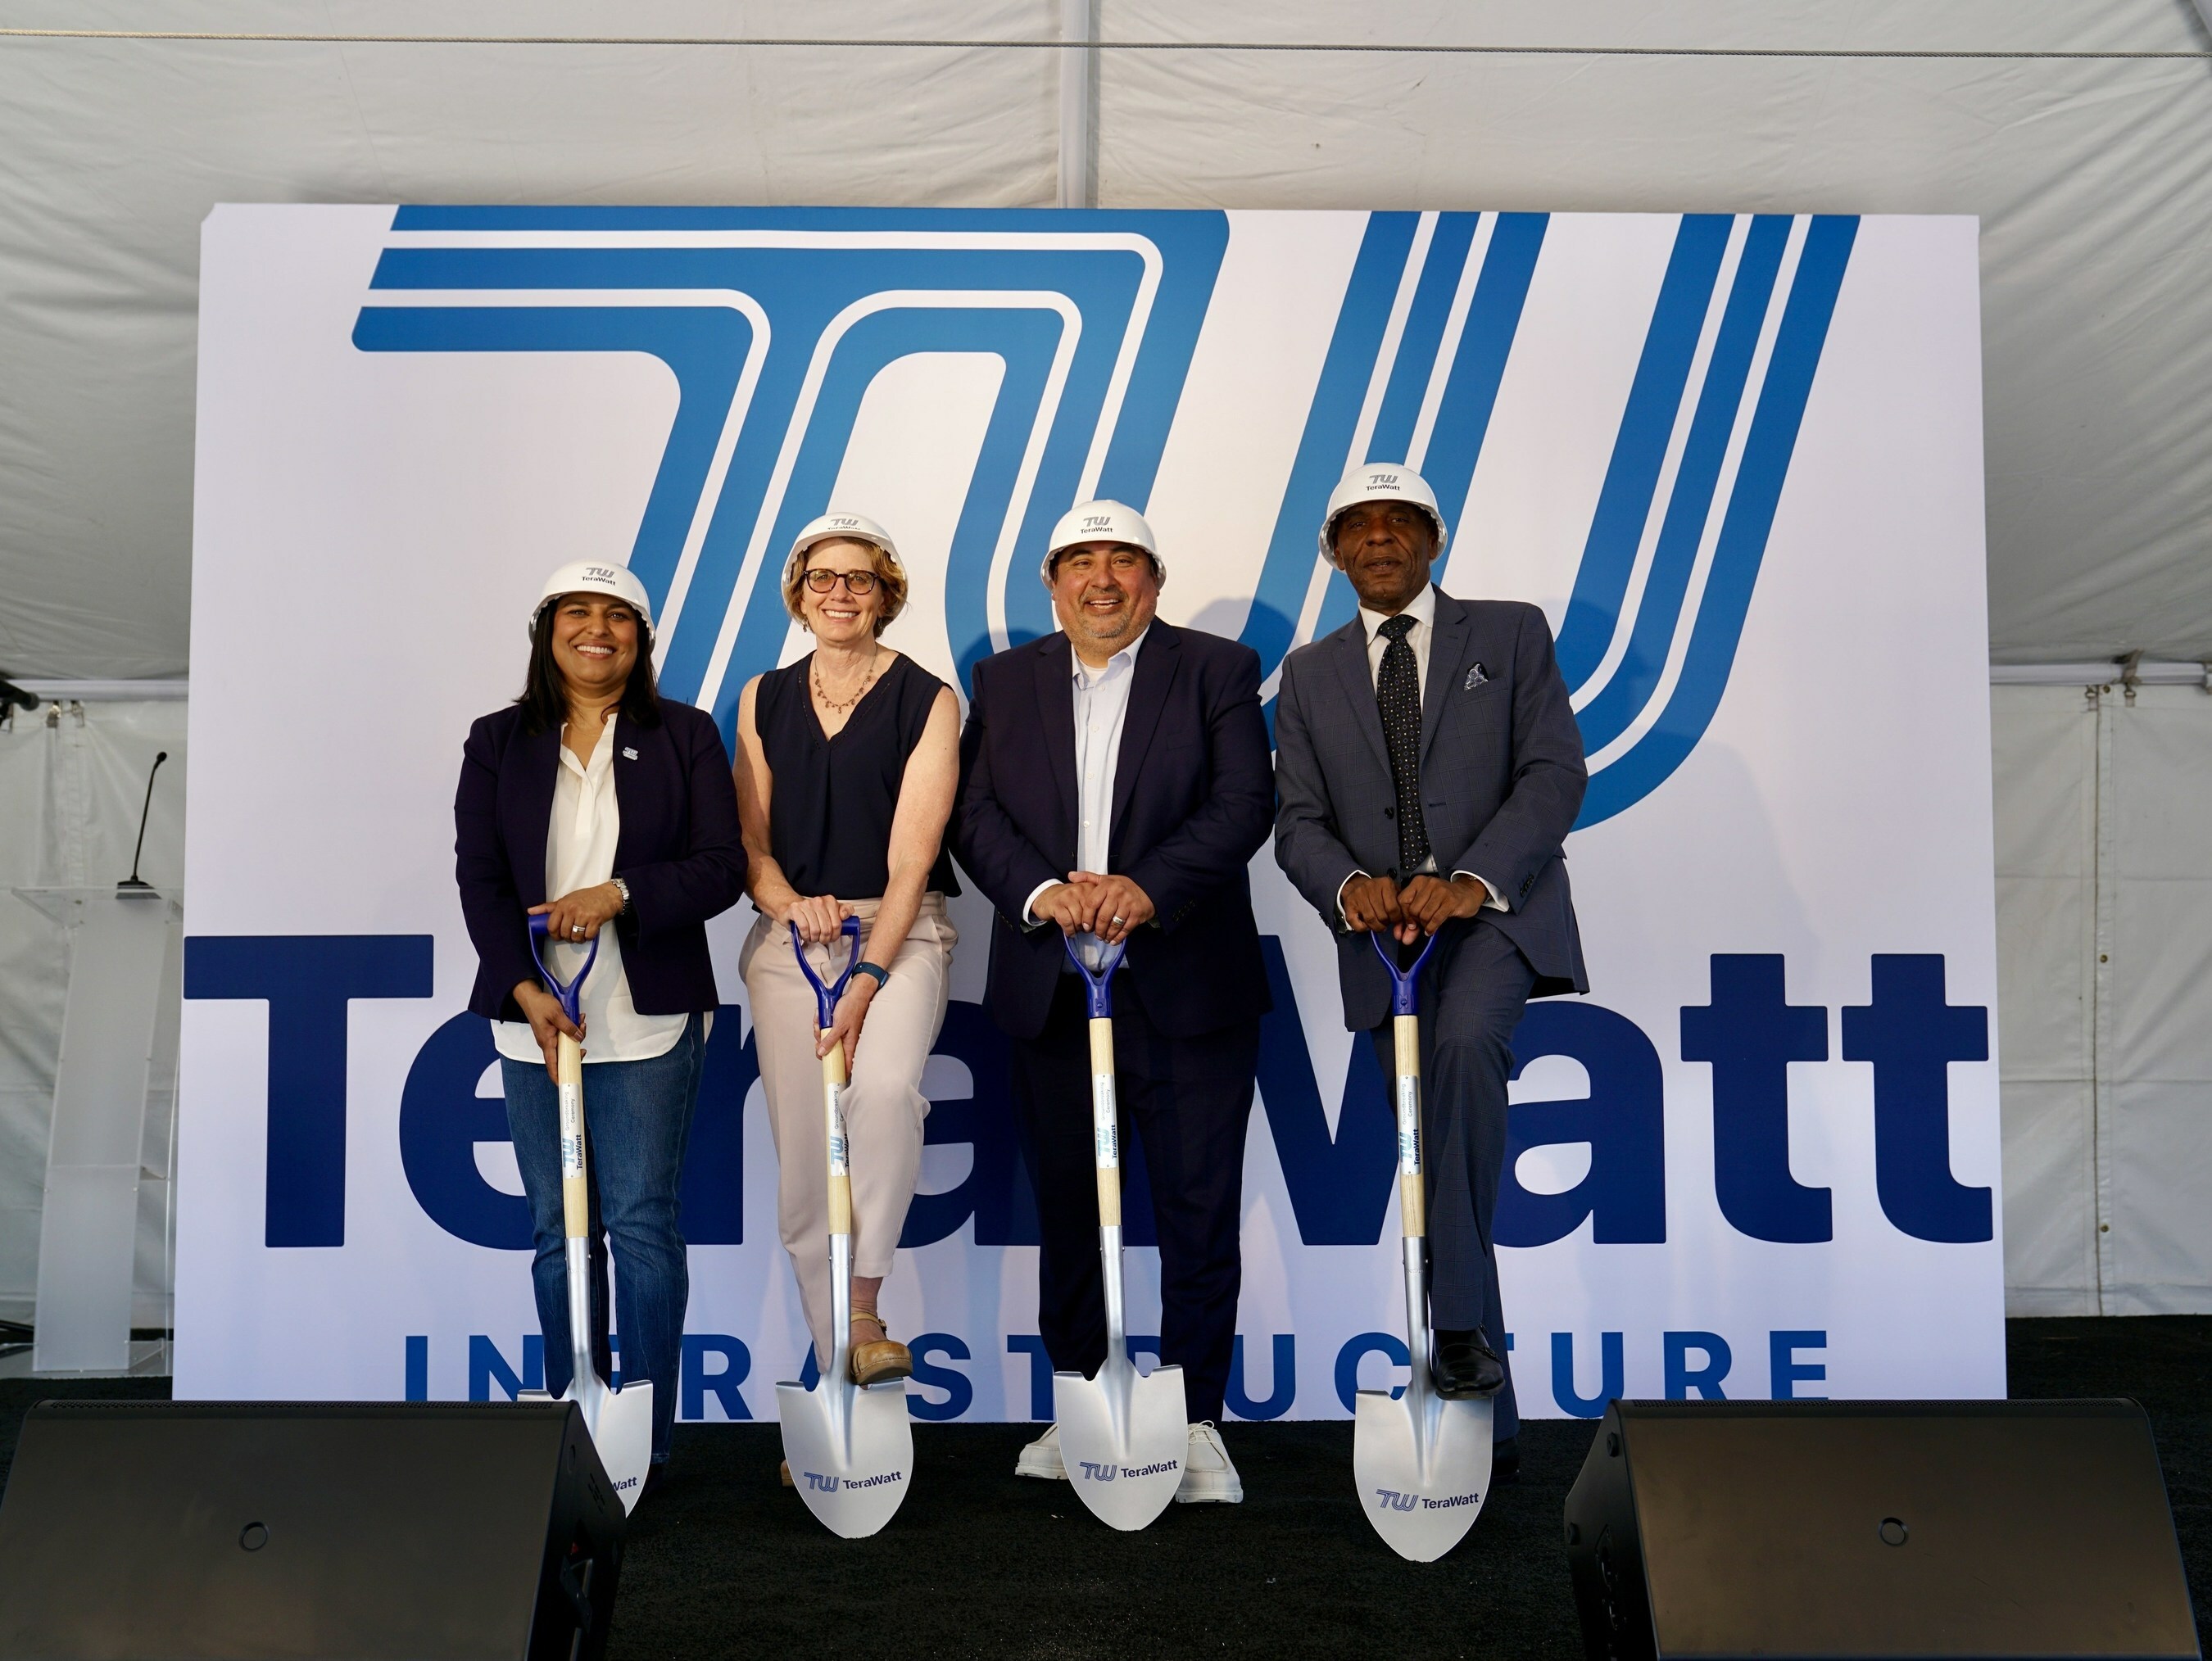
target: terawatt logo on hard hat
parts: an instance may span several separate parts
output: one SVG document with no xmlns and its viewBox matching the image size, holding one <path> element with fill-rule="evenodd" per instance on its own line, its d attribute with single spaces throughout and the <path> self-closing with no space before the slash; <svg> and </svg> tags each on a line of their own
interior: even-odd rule
<svg viewBox="0 0 2212 1661">
<path fill-rule="evenodd" d="M 1368 465 L 1354 468 L 1346 475 L 1330 494 L 1319 536 L 1320 553 L 1332 564 L 1337 563 L 1334 543 L 1335 524 L 1348 509 L 1366 502 L 1387 500 L 1405 501 L 1426 514 L 1436 530 L 1437 554 L 1442 555 L 1449 536 L 1433 490 L 1420 475 L 1398 465 Z"/>
<path fill-rule="evenodd" d="M 580 561 L 558 567 L 546 579 L 530 615 L 528 627 L 534 632 L 538 618 L 549 603 L 567 595 L 582 592 L 602 594 L 619 599 L 632 608 L 649 631 L 653 625 L 649 597 L 641 581 L 627 567 Z"/>
<path fill-rule="evenodd" d="M 1076 504 L 1054 524 L 1040 567 L 1041 580 L 1050 587 L 1055 555 L 1066 549 L 1086 542 L 1109 542 L 1140 549 L 1150 556 L 1156 577 L 1164 585 L 1166 570 L 1153 531 L 1144 516 L 1124 503 L 1107 498 Z"/>
<path fill-rule="evenodd" d="M 799 530 L 787 557 L 787 577 L 814 545 L 823 541 L 840 538 L 856 540 L 878 547 L 902 572 L 904 567 L 892 538 L 882 525 L 866 516 L 844 512 L 830 512 L 809 521 Z"/>
</svg>

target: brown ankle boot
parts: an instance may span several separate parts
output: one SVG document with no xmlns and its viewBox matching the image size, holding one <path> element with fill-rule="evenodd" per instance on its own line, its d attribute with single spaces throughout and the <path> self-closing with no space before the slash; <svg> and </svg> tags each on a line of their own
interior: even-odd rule
<svg viewBox="0 0 2212 1661">
<path fill-rule="evenodd" d="M 912 1372 L 911 1355 L 907 1346 L 890 1339 L 878 1315 L 872 1310 L 854 1310 L 849 1367 L 854 1383 L 862 1385 L 909 1377 Z M 872 1329 L 877 1337 L 866 1337 L 865 1329 Z"/>
</svg>

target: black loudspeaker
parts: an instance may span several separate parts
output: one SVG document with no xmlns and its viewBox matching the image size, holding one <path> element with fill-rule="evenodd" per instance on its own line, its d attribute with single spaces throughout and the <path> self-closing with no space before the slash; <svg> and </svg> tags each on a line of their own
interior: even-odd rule
<svg viewBox="0 0 2212 1661">
<path fill-rule="evenodd" d="M 619 1573 L 625 1519 L 574 1403 L 379 1404 L 44 1402 L 27 1415 L 0 1512 L 0 1656 L 129 1661 L 140 1658 L 324 1658 L 329 1661 L 417 1658 L 566 1661 L 603 1654 Z"/>
<path fill-rule="evenodd" d="M 2131 1400 L 2051 1402 L 1872 1403 L 1615 1402 L 1607 1412 L 1565 1506 L 1565 1540 L 1589 1661 L 1643 1661 L 1650 1658 L 2197 1658 L 2200 1652 L 2182 1561 L 2148 1418 Z"/>
</svg>

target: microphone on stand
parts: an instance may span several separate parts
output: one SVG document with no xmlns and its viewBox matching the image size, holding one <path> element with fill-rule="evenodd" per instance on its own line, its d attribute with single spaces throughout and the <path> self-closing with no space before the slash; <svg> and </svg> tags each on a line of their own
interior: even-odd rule
<svg viewBox="0 0 2212 1661">
<path fill-rule="evenodd" d="M 142 820 L 131 876 L 117 884 L 117 894 L 152 894 L 156 892 L 150 884 L 143 881 L 137 873 L 150 810 L 150 798 L 155 779 L 160 767 L 167 758 L 167 751 L 158 752 L 149 775 L 142 811 Z"/>
</svg>

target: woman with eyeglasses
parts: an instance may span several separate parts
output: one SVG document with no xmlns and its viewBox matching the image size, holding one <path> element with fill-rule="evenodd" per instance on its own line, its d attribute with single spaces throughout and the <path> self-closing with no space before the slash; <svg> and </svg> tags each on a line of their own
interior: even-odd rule
<svg viewBox="0 0 2212 1661">
<path fill-rule="evenodd" d="M 852 1376 L 861 1385 L 909 1375 L 909 1351 L 890 1337 L 877 1308 L 918 1177 L 927 1104 L 920 1077 L 946 1013 L 950 960 L 957 939 L 945 902 L 957 888 L 942 839 L 957 782 L 957 704 L 951 688 L 878 639 L 906 603 L 908 579 L 889 535 L 859 514 L 831 512 L 805 526 L 791 550 L 782 583 L 787 611 L 816 642 L 807 657 L 750 681 L 740 697 L 735 773 L 750 895 L 760 914 L 740 953 L 779 1166 L 779 1221 L 817 1358 L 833 1354 L 821 1058 L 842 1043 L 851 1081 L 845 1097 L 853 1206 Z M 792 929 L 812 949 L 817 970 L 846 958 L 840 931 L 846 918 L 859 918 L 862 955 L 826 1035 L 817 1037 L 817 1003 L 792 947 Z"/>
</svg>

